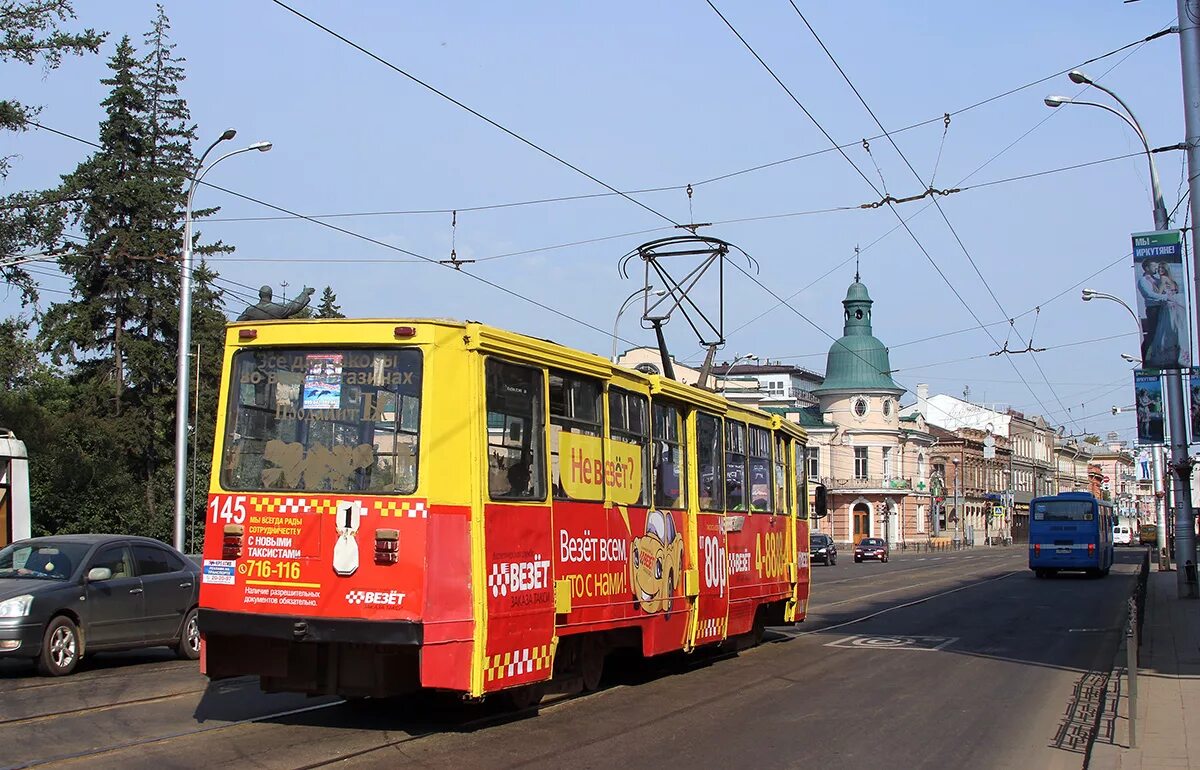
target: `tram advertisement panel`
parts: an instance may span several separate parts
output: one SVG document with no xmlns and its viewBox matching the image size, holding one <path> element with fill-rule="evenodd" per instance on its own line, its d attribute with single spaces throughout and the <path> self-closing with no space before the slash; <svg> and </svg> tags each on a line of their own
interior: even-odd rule
<svg viewBox="0 0 1200 770">
<path fill-rule="evenodd" d="M 349 618 L 419 618 L 421 609 L 428 508 L 423 500 L 324 495 L 212 494 L 207 508 L 208 528 L 202 563 L 202 605 L 214 609 Z"/>
<path fill-rule="evenodd" d="M 215 609 L 355 618 L 420 616 L 429 510 L 426 500 L 415 497 L 423 373 L 422 353 L 414 348 L 261 348 L 237 350 L 227 377 L 228 405 L 219 469 L 219 492 L 210 495 L 207 508 L 201 604 Z"/>
</svg>

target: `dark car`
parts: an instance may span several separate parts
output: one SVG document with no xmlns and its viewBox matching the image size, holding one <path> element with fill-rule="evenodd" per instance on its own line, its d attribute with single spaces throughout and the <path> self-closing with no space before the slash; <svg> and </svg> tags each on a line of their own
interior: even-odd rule
<svg viewBox="0 0 1200 770">
<path fill-rule="evenodd" d="M 881 538 L 876 538 L 868 537 L 861 540 L 854 550 L 854 562 L 861 562 L 866 559 L 876 559 L 884 563 L 888 562 L 889 558 L 889 548 L 887 542 Z"/>
<path fill-rule="evenodd" d="M 814 563 L 820 561 L 828 566 L 832 566 L 836 565 L 837 559 L 837 550 L 836 545 L 830 535 L 822 533 L 812 533 L 810 536 L 810 562 Z"/>
<path fill-rule="evenodd" d="M 71 673 L 83 655 L 96 651 L 159 646 L 172 646 L 182 659 L 199 658 L 199 635 L 196 622 L 200 578 L 198 566 L 170 547 L 152 538 L 109 535 L 66 535 L 20 540 L 0 550 L 0 658 L 34 658 L 43 674 L 58 676 Z"/>
</svg>

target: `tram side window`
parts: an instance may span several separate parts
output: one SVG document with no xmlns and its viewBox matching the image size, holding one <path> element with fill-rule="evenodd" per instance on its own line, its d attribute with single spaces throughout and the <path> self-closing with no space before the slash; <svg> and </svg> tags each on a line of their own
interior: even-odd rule
<svg viewBox="0 0 1200 770">
<path fill-rule="evenodd" d="M 774 462 L 773 466 L 774 472 L 774 484 L 776 507 L 777 512 L 787 515 L 793 510 L 788 492 L 787 475 L 787 470 L 786 466 L 788 453 L 788 445 L 784 436 L 778 434 L 775 438 Z"/>
<path fill-rule="evenodd" d="M 659 508 L 680 509 L 686 506 L 684 463 L 684 441 L 683 418 L 679 409 L 673 405 L 655 401 L 652 406 L 653 470 L 654 507 Z"/>
<path fill-rule="evenodd" d="M 725 487 L 723 480 L 725 476 L 722 449 L 721 419 L 705 414 L 698 414 L 696 419 L 697 441 L 697 461 L 699 477 L 699 502 L 701 510 L 710 511 L 723 511 Z"/>
<path fill-rule="evenodd" d="M 600 385 L 598 381 L 565 373 L 552 372 L 549 377 L 551 476 L 553 492 L 555 499 L 602 500 L 604 496 L 604 459 L 601 440 L 602 415 L 600 404 Z"/>
<path fill-rule="evenodd" d="M 732 511 L 747 511 L 746 491 L 748 478 L 746 464 L 746 426 L 742 423 L 726 420 L 725 425 L 725 466 L 726 509 Z"/>
<path fill-rule="evenodd" d="M 767 429 L 750 426 L 749 431 L 749 476 L 750 506 L 752 511 L 773 511 L 771 472 L 771 434 Z"/>
<path fill-rule="evenodd" d="M 807 465 L 805 445 L 795 440 L 792 445 L 794 449 L 793 456 L 795 498 L 796 504 L 795 509 L 797 516 L 808 518 L 810 509 L 809 504 Z"/>
<path fill-rule="evenodd" d="M 489 359 L 485 366 L 485 380 L 487 419 L 488 485 L 490 498 L 502 500 L 524 499 L 545 500 L 544 467 L 543 390 L 540 370 Z"/>
<path fill-rule="evenodd" d="M 608 396 L 609 405 L 610 437 L 614 443 L 613 456 L 610 460 L 613 464 L 612 482 L 615 488 L 612 494 L 612 499 L 625 504 L 646 505 L 647 478 L 649 473 L 649 424 L 648 401 L 646 397 L 615 388 L 610 388 Z"/>
</svg>

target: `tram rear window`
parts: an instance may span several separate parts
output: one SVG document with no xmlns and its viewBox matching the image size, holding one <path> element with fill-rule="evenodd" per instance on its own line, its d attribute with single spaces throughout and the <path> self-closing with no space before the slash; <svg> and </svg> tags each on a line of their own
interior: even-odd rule
<svg viewBox="0 0 1200 770">
<path fill-rule="evenodd" d="M 1086 501 L 1053 501 L 1042 503 L 1036 503 L 1034 513 L 1034 521 L 1091 521 L 1095 520 L 1094 504 Z"/>
<path fill-rule="evenodd" d="M 221 483 L 228 490 L 258 490 L 411 493 L 416 490 L 422 369 L 422 355 L 417 349 L 255 349 L 236 352 L 232 364 L 230 402 L 221 468 Z"/>
</svg>

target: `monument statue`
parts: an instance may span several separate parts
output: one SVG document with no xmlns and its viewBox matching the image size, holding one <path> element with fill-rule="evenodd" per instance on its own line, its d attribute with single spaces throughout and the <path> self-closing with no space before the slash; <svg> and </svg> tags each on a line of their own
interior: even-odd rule
<svg viewBox="0 0 1200 770">
<path fill-rule="evenodd" d="M 265 285 L 259 289 L 259 302 L 246 308 L 237 320 L 242 321 L 272 320 L 290 318 L 308 305 L 315 290 L 306 286 L 300 296 L 284 304 L 272 302 L 272 290 L 269 286 Z"/>
</svg>

